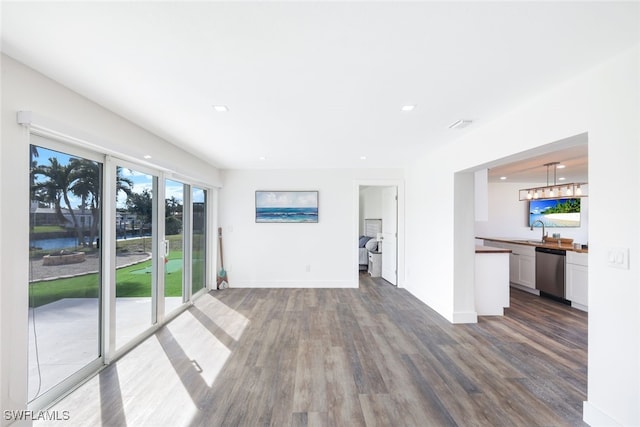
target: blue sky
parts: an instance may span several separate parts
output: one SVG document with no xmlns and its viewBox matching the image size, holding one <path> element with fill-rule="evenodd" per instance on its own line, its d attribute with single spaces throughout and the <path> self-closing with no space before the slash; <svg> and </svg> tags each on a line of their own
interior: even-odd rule
<svg viewBox="0 0 640 427">
<path fill-rule="evenodd" d="M 133 192 L 138 193 L 142 193 L 145 189 L 152 191 L 153 176 L 145 173 L 123 167 L 120 174 L 133 182 Z M 50 165 L 50 158 L 57 158 L 58 162 L 63 165 L 67 165 L 73 156 L 41 147 L 37 147 L 39 156 L 32 159 L 37 162 L 37 166 L 45 166 Z M 167 199 L 174 197 L 182 203 L 184 199 L 184 188 L 182 183 L 166 179 L 165 195 Z M 200 188 L 192 187 L 193 192 L 192 197 L 194 202 L 199 203 L 204 202 L 204 190 Z M 119 193 L 117 197 L 117 208 L 125 208 L 126 197 L 123 193 Z M 68 194 L 73 208 L 77 208 L 80 203 L 80 199 L 72 194 Z M 47 179 L 42 176 L 38 176 L 37 181 L 41 182 Z"/>
</svg>

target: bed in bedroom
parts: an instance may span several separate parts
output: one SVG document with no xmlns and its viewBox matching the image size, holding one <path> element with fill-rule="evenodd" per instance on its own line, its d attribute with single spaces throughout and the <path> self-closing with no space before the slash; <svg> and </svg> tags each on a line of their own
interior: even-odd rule
<svg viewBox="0 0 640 427">
<path fill-rule="evenodd" d="M 378 245 L 376 238 L 378 233 L 382 231 L 382 219 L 365 219 L 364 233 L 365 234 L 359 237 L 359 269 L 362 271 L 366 271 L 368 266 L 368 251 L 377 251 Z"/>
</svg>

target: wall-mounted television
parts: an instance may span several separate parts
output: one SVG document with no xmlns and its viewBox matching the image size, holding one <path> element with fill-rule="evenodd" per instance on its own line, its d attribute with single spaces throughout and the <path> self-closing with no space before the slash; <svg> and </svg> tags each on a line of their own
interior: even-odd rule
<svg viewBox="0 0 640 427">
<path fill-rule="evenodd" d="M 541 227 L 540 222 L 533 224 L 538 220 L 542 221 L 545 227 L 580 227 L 580 198 L 563 198 L 559 199 L 531 200 L 529 204 L 529 226 Z"/>
</svg>

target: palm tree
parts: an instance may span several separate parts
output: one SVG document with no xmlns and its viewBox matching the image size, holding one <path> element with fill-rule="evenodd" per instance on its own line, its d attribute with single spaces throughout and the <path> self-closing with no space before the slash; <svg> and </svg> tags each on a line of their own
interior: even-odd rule
<svg viewBox="0 0 640 427">
<path fill-rule="evenodd" d="M 99 163 L 86 159 L 71 158 L 69 165 L 71 169 L 70 184 L 69 190 L 76 196 L 81 198 L 80 208 L 83 210 L 88 207 L 91 213 L 91 221 L 89 229 L 89 245 L 93 246 L 93 243 L 97 235 L 100 216 L 101 198 L 101 191 L 100 187 L 101 179 L 101 168 Z"/>
<path fill-rule="evenodd" d="M 49 158 L 50 165 L 40 165 L 35 168 L 34 174 L 46 176 L 48 180 L 36 185 L 40 188 L 44 197 L 48 200 L 53 201 L 57 217 L 62 224 L 68 222 L 62 212 L 61 202 L 63 200 L 68 211 L 78 239 L 79 244 L 83 240 L 82 231 L 79 226 L 69 198 L 69 194 L 72 183 L 75 178 L 73 174 L 73 168 L 71 164 L 65 165 L 60 164 L 56 157 Z"/>
<path fill-rule="evenodd" d="M 35 200 L 42 202 L 54 207 L 57 219 L 60 225 L 64 225 L 67 221 L 63 214 L 61 204 L 62 196 L 61 183 L 67 180 L 62 176 L 66 174 L 65 167 L 60 164 L 56 158 L 49 158 L 50 165 L 37 165 L 33 162 L 32 177 L 32 186 L 33 196 Z M 39 174 L 48 178 L 46 181 L 38 182 L 37 177 Z"/>
<path fill-rule="evenodd" d="M 116 196 L 122 191 L 129 197 L 132 193 L 132 189 L 134 184 L 132 180 L 128 178 L 123 176 L 122 173 L 123 168 L 120 166 L 116 166 Z"/>
</svg>

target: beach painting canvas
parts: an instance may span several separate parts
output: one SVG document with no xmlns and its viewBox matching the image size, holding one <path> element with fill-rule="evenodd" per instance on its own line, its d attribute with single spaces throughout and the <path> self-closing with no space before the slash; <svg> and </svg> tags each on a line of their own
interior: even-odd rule
<svg viewBox="0 0 640 427">
<path fill-rule="evenodd" d="M 318 191 L 256 191 L 255 197 L 256 205 L 256 223 L 318 223 Z"/>
<path fill-rule="evenodd" d="M 568 199 L 557 199 L 531 200 L 529 208 L 529 226 L 540 227 L 538 220 L 543 222 L 545 227 L 580 227 L 580 198 L 570 198 Z"/>
</svg>

